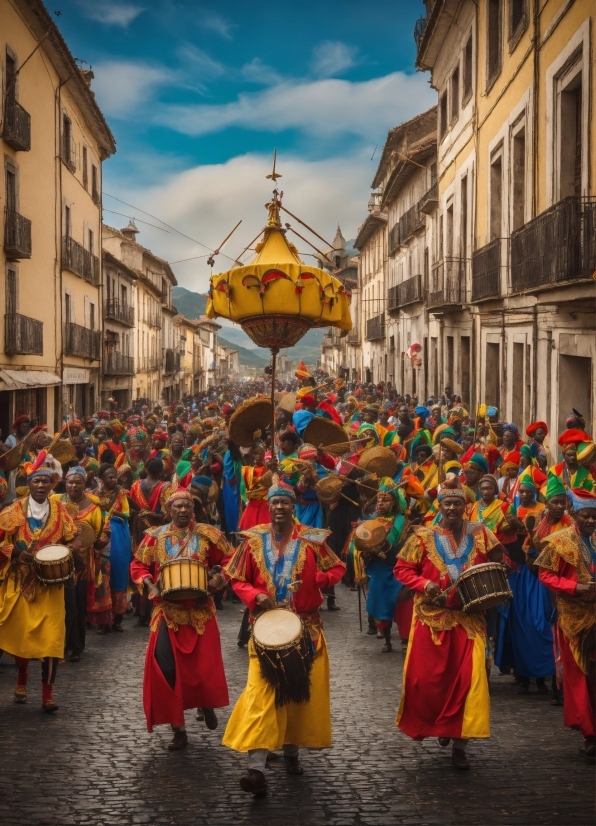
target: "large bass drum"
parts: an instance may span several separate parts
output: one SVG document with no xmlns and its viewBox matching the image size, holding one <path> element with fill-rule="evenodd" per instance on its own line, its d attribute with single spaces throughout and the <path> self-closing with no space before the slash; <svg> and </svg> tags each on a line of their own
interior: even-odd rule
<svg viewBox="0 0 596 826">
<path fill-rule="evenodd" d="M 255 621 L 252 630 L 253 644 L 260 664 L 262 677 L 275 691 L 276 706 L 281 707 L 291 702 L 301 703 L 310 701 L 310 677 L 314 656 L 312 641 L 300 617 L 291 611 L 285 609 L 277 608 L 262 613 Z"/>
<path fill-rule="evenodd" d="M 455 586 L 462 602 L 464 612 L 469 613 L 482 611 L 496 606 L 513 597 L 509 585 L 504 567 L 499 563 L 484 563 L 471 567 L 462 573 L 455 582 Z"/>
</svg>

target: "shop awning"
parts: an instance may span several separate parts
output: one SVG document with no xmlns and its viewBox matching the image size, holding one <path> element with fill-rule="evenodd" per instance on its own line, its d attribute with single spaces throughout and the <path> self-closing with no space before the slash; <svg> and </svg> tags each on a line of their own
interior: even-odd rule
<svg viewBox="0 0 596 826">
<path fill-rule="evenodd" d="M 4 369 L 0 371 L 0 390 L 4 391 L 11 390 L 29 389 L 57 385 L 61 385 L 61 379 L 56 375 L 47 371 L 17 370 L 8 370 Z"/>
</svg>

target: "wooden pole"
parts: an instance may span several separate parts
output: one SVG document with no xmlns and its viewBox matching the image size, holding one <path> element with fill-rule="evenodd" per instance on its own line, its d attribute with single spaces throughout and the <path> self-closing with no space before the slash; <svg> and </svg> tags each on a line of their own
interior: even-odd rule
<svg viewBox="0 0 596 826">
<path fill-rule="evenodd" d="M 273 346 L 271 349 L 272 360 L 271 371 L 271 397 L 272 411 L 271 434 L 271 457 L 274 462 L 276 457 L 275 450 L 275 387 L 276 365 L 276 359 L 279 349 Z"/>
</svg>

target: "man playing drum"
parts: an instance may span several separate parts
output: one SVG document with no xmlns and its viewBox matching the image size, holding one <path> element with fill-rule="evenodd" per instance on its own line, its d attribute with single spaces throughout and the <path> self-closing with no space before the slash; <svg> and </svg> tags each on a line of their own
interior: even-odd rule
<svg viewBox="0 0 596 826">
<path fill-rule="evenodd" d="M 42 709 L 51 714 L 59 708 L 51 696 L 58 661 L 64 654 L 65 632 L 65 601 L 63 584 L 47 585 L 37 581 L 33 563 L 35 553 L 46 546 L 70 544 L 73 549 L 79 546 L 76 525 L 62 503 L 48 499 L 56 477 L 53 465 L 46 464 L 46 454 L 42 450 L 34 462 L 22 466 L 27 478 L 29 494 L 13 503 L 0 514 L 0 577 L 3 581 L 0 590 L 0 648 L 15 657 L 18 669 L 17 684 L 14 697 L 16 703 L 25 704 L 29 659 L 42 659 Z"/>
<path fill-rule="evenodd" d="M 171 724 L 174 734 L 168 750 L 184 749 L 188 743 L 183 710 L 193 708 L 202 709 L 206 726 L 213 731 L 219 723 L 213 709 L 226 706 L 229 702 L 214 601 L 211 593 L 226 584 L 223 575 L 216 573 L 205 580 L 209 593 L 203 592 L 195 598 L 169 600 L 161 597 L 160 566 L 183 558 L 198 561 L 206 570 L 226 563 L 232 550 L 222 533 L 211 525 L 195 523 L 192 495 L 181 488 L 172 493 L 166 503 L 166 510 L 171 516 L 171 523 L 147 530 L 131 564 L 131 578 L 139 588 L 147 586 L 150 598 L 154 601 L 150 637 L 146 655 L 143 689 L 143 699 L 148 731 L 152 731 L 154 725 Z"/>
<path fill-rule="evenodd" d="M 452 761 L 457 769 L 469 769 L 465 749 L 469 738 L 489 738 L 489 692 L 485 665 L 486 647 L 486 624 L 483 612 L 465 613 L 455 589 L 449 591 L 445 599 L 439 595 L 456 581 L 462 572 L 473 566 L 489 562 L 500 562 L 503 549 L 495 536 L 483 524 L 465 521 L 465 492 L 460 488 L 443 486 L 438 496 L 442 518 L 440 525 L 415 528 L 399 555 L 394 572 L 399 581 L 414 591 L 414 619 L 404 673 L 402 695 L 397 718 L 397 726 L 415 741 L 438 736 L 440 745 L 446 746 L 453 740 Z"/>
<path fill-rule="evenodd" d="M 283 748 L 286 768 L 289 774 L 303 774 L 298 757 L 299 747 L 314 749 L 329 748 L 332 744 L 330 707 L 329 662 L 319 609 L 323 600 L 321 589 L 337 585 L 345 571 L 345 566 L 326 545 L 328 531 L 302 526 L 294 521 L 295 493 L 291 487 L 276 480 L 268 493 L 268 502 L 273 524 L 257 526 L 243 533 L 244 540 L 235 553 L 226 569 L 236 593 L 250 609 L 253 618 L 270 609 L 284 607 L 301 617 L 315 649 L 307 701 L 280 704 L 275 687 L 264 678 L 253 640 L 249 642 L 249 666 L 247 684 L 236 704 L 226 728 L 223 744 L 236 751 L 249 753 L 248 771 L 240 778 L 241 789 L 258 796 L 266 794 L 267 789 L 264 771 L 268 752 Z"/>
</svg>

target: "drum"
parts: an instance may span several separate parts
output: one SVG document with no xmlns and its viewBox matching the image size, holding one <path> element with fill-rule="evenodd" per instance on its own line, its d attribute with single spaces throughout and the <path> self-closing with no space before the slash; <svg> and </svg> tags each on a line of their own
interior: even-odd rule
<svg viewBox="0 0 596 826">
<path fill-rule="evenodd" d="M 473 566 L 464 572 L 457 578 L 455 585 L 463 605 L 464 612 L 471 613 L 481 611 L 496 606 L 513 597 L 509 585 L 504 567 L 499 563 L 485 563 Z"/>
<path fill-rule="evenodd" d="M 35 552 L 33 563 L 36 576 L 39 582 L 45 585 L 60 585 L 67 581 L 74 574 L 74 561 L 72 553 L 68 547 L 61 545 L 49 545 Z"/>
<path fill-rule="evenodd" d="M 161 596 L 166 600 L 175 602 L 185 600 L 200 598 L 206 600 L 208 596 L 208 575 L 206 566 L 197 560 L 184 557 L 180 557 L 161 564 L 160 569 L 162 588 Z"/>
<path fill-rule="evenodd" d="M 312 641 L 300 617 L 291 611 L 278 608 L 264 612 L 255 620 L 252 630 L 253 642 L 264 680 L 275 689 L 275 698 L 276 706 L 280 707 L 292 702 L 297 703 L 308 702 L 310 698 L 310 677 L 314 656 Z"/>
<path fill-rule="evenodd" d="M 354 532 L 354 543 L 356 548 L 359 552 L 378 554 L 382 552 L 385 548 L 388 529 L 387 524 L 378 519 L 372 519 L 361 523 L 356 528 Z"/>
</svg>

